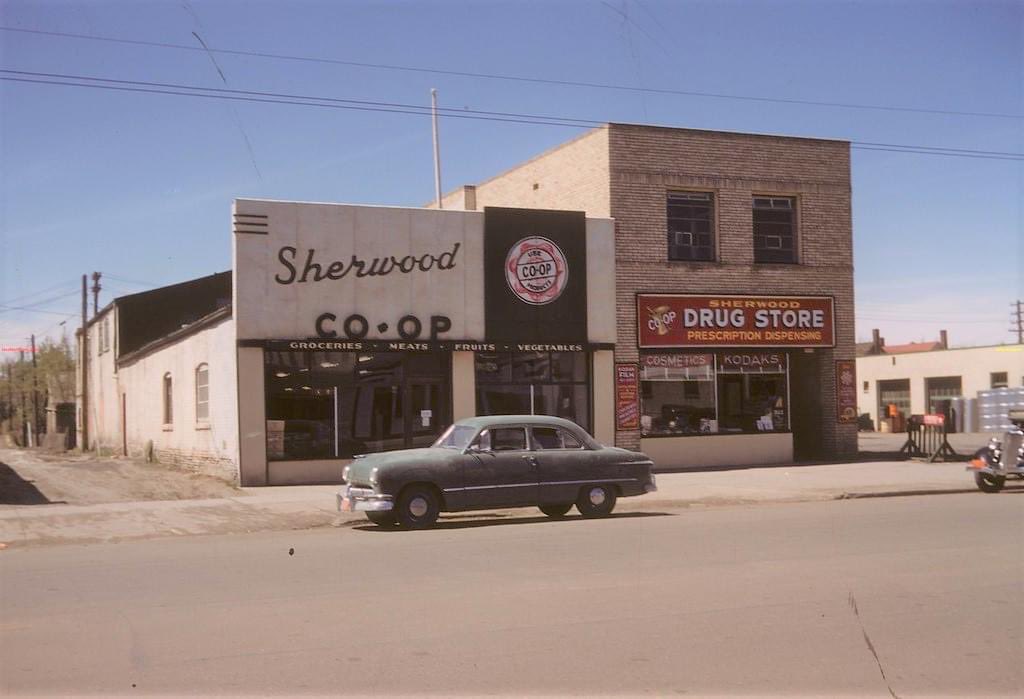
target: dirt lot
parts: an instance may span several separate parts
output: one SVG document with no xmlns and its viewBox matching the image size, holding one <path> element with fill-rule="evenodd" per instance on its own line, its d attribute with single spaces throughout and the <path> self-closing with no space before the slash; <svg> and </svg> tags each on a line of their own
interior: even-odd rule
<svg viewBox="0 0 1024 699">
<path fill-rule="evenodd" d="M 186 471 L 170 465 L 152 464 L 120 457 L 98 457 L 91 455 L 48 454 L 38 450 L 0 449 L 0 505 L 30 505 L 56 503 L 80 505 L 147 500 L 169 500 L 213 498 L 238 496 L 246 494 L 224 480 Z"/>
</svg>

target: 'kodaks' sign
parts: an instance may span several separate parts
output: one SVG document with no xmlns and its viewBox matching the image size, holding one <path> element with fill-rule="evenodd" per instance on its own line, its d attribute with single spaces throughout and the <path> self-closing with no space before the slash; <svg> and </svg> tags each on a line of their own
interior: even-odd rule
<svg viewBox="0 0 1024 699">
<path fill-rule="evenodd" d="M 639 346 L 644 348 L 675 347 L 831 347 L 835 345 L 833 301 L 831 297 L 762 296 L 639 294 L 637 300 L 638 334 Z"/>
</svg>

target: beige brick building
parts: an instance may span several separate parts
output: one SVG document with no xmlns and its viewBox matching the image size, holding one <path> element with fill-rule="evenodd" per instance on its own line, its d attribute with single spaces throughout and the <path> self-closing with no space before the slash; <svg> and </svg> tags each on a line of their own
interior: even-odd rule
<svg viewBox="0 0 1024 699">
<path fill-rule="evenodd" d="M 765 463 L 800 458 L 825 458 L 856 452 L 856 425 L 846 409 L 841 417 L 837 397 L 837 360 L 849 387 L 855 354 L 850 163 L 848 142 L 617 124 L 610 124 L 591 131 L 480 184 L 463 187 L 445 197 L 444 208 L 481 209 L 491 206 L 576 210 L 615 221 L 617 338 L 614 361 L 636 365 L 640 380 L 639 429 L 629 429 L 628 409 L 621 417 L 615 443 L 649 452 L 661 467 L 723 463 Z M 778 327 L 789 335 L 754 329 L 754 308 L 804 308 L 798 297 L 816 297 L 810 304 L 825 309 L 814 317 L 819 339 L 801 340 L 799 315 L 772 318 L 797 322 Z M 653 295 L 666 296 L 672 321 L 700 319 L 700 308 L 745 305 L 747 317 L 728 326 L 707 315 L 708 323 L 673 329 L 646 318 Z M 637 328 L 650 321 L 667 335 L 687 331 L 689 339 L 652 347 L 663 340 L 655 334 L 645 340 Z M 722 328 L 738 331 L 742 335 L 721 335 Z"/>
</svg>

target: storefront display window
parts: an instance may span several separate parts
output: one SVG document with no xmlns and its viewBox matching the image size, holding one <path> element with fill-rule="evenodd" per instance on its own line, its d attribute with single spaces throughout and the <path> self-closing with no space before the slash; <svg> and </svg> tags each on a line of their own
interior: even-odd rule
<svg viewBox="0 0 1024 699">
<path fill-rule="evenodd" d="M 679 436 L 696 434 L 776 432 L 789 430 L 788 399 L 788 356 L 780 352 L 726 352 L 717 354 L 698 353 L 650 354 L 641 355 L 641 389 L 642 401 L 641 428 L 643 436 Z"/>
<path fill-rule="evenodd" d="M 717 432 L 715 403 L 714 358 L 711 354 L 677 354 L 650 354 L 641 356 L 641 390 L 642 400 L 641 429 L 645 435 L 681 435 Z"/>
<path fill-rule="evenodd" d="M 588 354 L 581 352 L 509 352 L 481 353 L 475 354 L 476 397 L 477 415 L 530 414 L 554 415 L 568 419 L 589 430 Z"/>
<path fill-rule="evenodd" d="M 266 378 L 267 452 L 269 460 L 288 460 L 348 458 L 358 454 L 429 445 L 450 422 L 450 358 L 444 354 L 408 355 L 394 353 L 317 352 L 267 352 L 265 356 Z"/>
</svg>

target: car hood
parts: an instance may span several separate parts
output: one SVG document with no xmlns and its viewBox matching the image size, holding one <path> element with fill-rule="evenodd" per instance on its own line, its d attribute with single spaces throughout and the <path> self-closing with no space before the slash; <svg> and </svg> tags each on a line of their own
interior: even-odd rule
<svg viewBox="0 0 1024 699">
<path fill-rule="evenodd" d="M 457 458 L 460 454 L 459 450 L 452 449 L 429 447 L 376 453 L 357 458 L 348 466 L 348 483 L 368 484 L 370 475 L 373 469 L 378 469 L 378 473 L 408 467 L 442 463 Z"/>
</svg>

